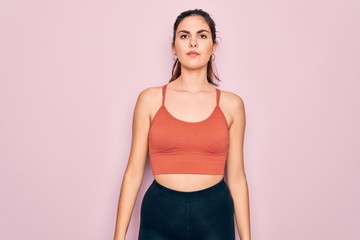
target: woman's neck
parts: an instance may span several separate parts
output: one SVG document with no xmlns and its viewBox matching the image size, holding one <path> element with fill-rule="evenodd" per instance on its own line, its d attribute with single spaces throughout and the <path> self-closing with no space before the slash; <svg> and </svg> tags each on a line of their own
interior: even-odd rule
<svg viewBox="0 0 360 240">
<path fill-rule="evenodd" d="M 177 84 L 176 85 L 180 88 L 187 91 L 192 92 L 196 92 L 200 91 L 209 90 L 212 88 L 209 83 L 207 79 L 207 74 L 206 69 L 207 71 L 206 65 L 204 69 L 194 70 L 190 70 L 182 68 L 181 73 L 181 74 L 177 80 L 176 79 Z"/>
</svg>

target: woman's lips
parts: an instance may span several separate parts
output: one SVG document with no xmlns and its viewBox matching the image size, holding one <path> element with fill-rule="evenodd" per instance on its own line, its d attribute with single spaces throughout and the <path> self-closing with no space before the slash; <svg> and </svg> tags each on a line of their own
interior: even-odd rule
<svg viewBox="0 0 360 240">
<path fill-rule="evenodd" d="M 186 54 L 193 57 L 200 55 L 198 54 L 200 53 L 194 52 L 190 52 Z"/>
</svg>

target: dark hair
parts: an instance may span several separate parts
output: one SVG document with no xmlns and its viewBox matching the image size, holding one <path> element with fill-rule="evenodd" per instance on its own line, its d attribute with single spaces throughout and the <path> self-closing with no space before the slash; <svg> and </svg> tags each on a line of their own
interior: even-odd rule
<svg viewBox="0 0 360 240">
<path fill-rule="evenodd" d="M 175 42 L 176 32 L 178 26 L 183 19 L 190 16 L 200 16 L 204 18 L 210 29 L 213 43 L 217 43 L 216 38 L 216 26 L 214 21 L 207 12 L 206 12 L 201 9 L 195 9 L 193 10 L 188 10 L 181 13 L 177 18 L 174 24 L 173 29 L 173 36 L 172 45 L 174 46 Z M 218 86 L 218 82 L 221 81 L 218 76 L 217 76 L 213 70 L 213 60 L 210 58 L 207 64 L 207 78 L 208 82 L 216 86 Z M 169 82 L 173 81 L 178 78 L 181 74 L 181 64 L 178 59 L 176 59 L 173 66 L 172 71 L 172 76 Z M 215 80 L 217 81 L 216 83 Z"/>
</svg>

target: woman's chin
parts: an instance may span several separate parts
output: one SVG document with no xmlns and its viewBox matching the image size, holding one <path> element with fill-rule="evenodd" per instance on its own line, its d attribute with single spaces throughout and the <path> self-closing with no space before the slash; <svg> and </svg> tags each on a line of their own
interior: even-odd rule
<svg viewBox="0 0 360 240">
<path fill-rule="evenodd" d="M 184 69 L 193 71 L 196 70 L 200 70 L 204 68 L 207 68 L 207 64 L 182 64 L 182 66 Z"/>
</svg>

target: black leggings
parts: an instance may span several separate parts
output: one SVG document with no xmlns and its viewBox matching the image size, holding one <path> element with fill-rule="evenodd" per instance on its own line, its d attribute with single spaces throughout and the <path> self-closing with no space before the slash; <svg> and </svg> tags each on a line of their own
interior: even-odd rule
<svg viewBox="0 0 360 240">
<path fill-rule="evenodd" d="M 234 210 L 233 201 L 226 183 L 223 178 L 220 182 L 208 188 L 202 190 L 190 192 L 184 192 L 173 190 L 161 185 L 154 180 L 148 189 L 144 196 L 141 207 L 141 217 L 139 235 L 139 240 L 235 240 L 234 217 Z"/>
</svg>

